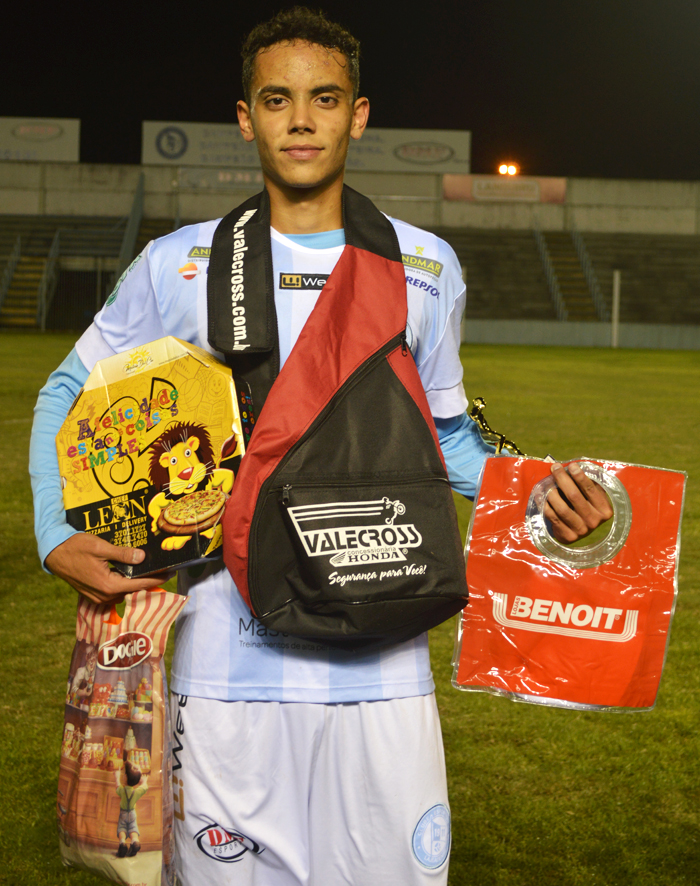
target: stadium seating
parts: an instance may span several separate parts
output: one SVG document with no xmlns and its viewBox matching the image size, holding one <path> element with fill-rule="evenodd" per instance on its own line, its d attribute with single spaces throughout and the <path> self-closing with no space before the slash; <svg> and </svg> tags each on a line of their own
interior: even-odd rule
<svg viewBox="0 0 700 886">
<path fill-rule="evenodd" d="M 567 311 L 569 321 L 594 321 L 598 319 L 587 281 L 573 242 L 570 232 L 545 232 L 544 237 L 553 267 Z"/>
<path fill-rule="evenodd" d="M 37 326 L 37 295 L 49 252 L 57 231 L 60 239 L 59 263 L 65 263 L 66 259 L 85 258 L 117 259 L 124 231 L 125 219 L 75 216 L 54 216 L 0 215 L 0 271 L 4 270 L 19 235 L 21 246 L 21 254 L 0 312 L 0 326 L 9 327 L 29 328 Z"/>
<path fill-rule="evenodd" d="M 556 319 L 556 314 L 549 292 L 534 236 L 532 231 L 514 231 L 471 229 L 437 228 L 433 231 L 447 241 L 454 249 L 461 263 L 466 269 L 468 288 L 466 317 L 477 319 L 532 319 L 541 320 Z"/>
<path fill-rule="evenodd" d="M 56 233 L 60 232 L 59 275 L 54 298 L 47 320 L 49 328 L 85 328 L 114 285 L 114 271 L 124 235 L 127 218 L 67 216 L 0 215 L 0 274 L 5 269 L 19 234 L 21 241 L 21 256 L 15 269 L 7 295 L 0 310 L 0 327 L 32 328 L 37 326 L 37 295 L 49 252 Z M 136 254 L 151 240 L 173 230 L 173 219 L 142 219 L 136 246 Z"/>
<path fill-rule="evenodd" d="M 0 276 L 6 266 L 19 234 L 21 238 L 21 256 L 0 314 L 0 326 L 36 327 L 38 288 L 56 231 L 60 231 L 60 272 L 54 302 L 46 323 L 51 328 L 84 329 L 111 289 L 127 218 L 67 216 L 0 215 Z M 584 232 L 582 236 L 609 310 L 611 302 L 613 269 L 621 269 L 621 322 L 700 325 L 700 236 L 592 233 Z M 466 272 L 468 283 L 467 318 L 479 319 L 554 320 L 556 316 L 533 231 L 442 227 L 433 230 L 451 244 Z M 545 240 L 571 320 L 597 320 L 570 233 L 546 231 Z M 142 219 L 134 253 L 139 253 L 150 240 L 167 234 L 175 227 L 172 219 Z"/>
<path fill-rule="evenodd" d="M 621 234 L 583 232 L 583 238 L 608 309 L 612 306 L 612 270 L 621 269 L 621 322 L 682 325 L 700 323 L 700 237 L 688 235 Z M 482 319 L 555 319 L 555 313 L 532 231 L 439 228 L 433 230 L 452 245 L 466 271 L 468 283 L 466 317 Z M 569 232 L 546 232 L 545 237 L 569 313 L 569 320 L 596 320 L 595 313 Z"/>
<path fill-rule="evenodd" d="M 700 237 L 687 235 L 594 234 L 586 233 L 584 238 L 603 293 L 609 305 L 611 299 L 613 269 L 621 270 L 620 320 L 626 322 L 685 325 L 700 325 Z"/>
</svg>

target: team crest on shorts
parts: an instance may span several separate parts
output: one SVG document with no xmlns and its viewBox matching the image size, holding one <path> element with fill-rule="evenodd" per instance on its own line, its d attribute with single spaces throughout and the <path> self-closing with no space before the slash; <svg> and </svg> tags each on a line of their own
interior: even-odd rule
<svg viewBox="0 0 700 886">
<path fill-rule="evenodd" d="M 263 854 L 264 850 L 259 844 L 234 829 L 223 827 L 217 823 L 213 822 L 200 830 L 194 837 L 200 850 L 206 855 L 215 860 L 227 863 L 239 862 L 246 852 L 250 851 L 257 855 Z"/>
<path fill-rule="evenodd" d="M 450 847 L 450 812 L 444 804 L 438 804 L 427 811 L 420 819 L 413 833 L 412 844 L 414 854 L 419 863 L 428 869 L 437 869 L 446 861 Z"/>
</svg>

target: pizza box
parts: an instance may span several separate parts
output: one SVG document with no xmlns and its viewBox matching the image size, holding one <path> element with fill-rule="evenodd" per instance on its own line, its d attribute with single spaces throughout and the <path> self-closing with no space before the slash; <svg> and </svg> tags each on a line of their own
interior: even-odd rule
<svg viewBox="0 0 700 886">
<path fill-rule="evenodd" d="M 166 337 L 99 361 L 75 400 L 56 439 L 57 450 L 67 521 L 76 529 L 99 536 L 115 545 L 141 548 L 147 553 L 143 562 L 135 566 L 115 562 L 115 568 L 130 577 L 178 568 L 221 555 L 221 516 L 254 424 L 248 384 L 232 376 L 231 369 L 202 349 L 173 337 Z"/>
</svg>

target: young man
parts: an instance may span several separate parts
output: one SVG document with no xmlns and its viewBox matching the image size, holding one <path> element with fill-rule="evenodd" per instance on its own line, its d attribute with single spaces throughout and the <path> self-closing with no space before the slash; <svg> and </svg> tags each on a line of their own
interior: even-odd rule
<svg viewBox="0 0 700 886">
<path fill-rule="evenodd" d="M 180 590 L 191 597 L 177 625 L 172 672 L 177 840 L 181 883 L 229 883 L 273 886 L 446 883 L 450 835 L 444 760 L 425 636 L 370 653 L 350 653 L 311 644 L 292 644 L 255 622 L 221 561 L 179 573 Z M 295 8 L 254 29 L 244 45 L 244 100 L 237 104 L 243 138 L 257 142 L 269 204 L 280 366 L 284 365 L 317 301 L 320 289 L 284 289 L 285 275 L 293 273 L 315 278 L 330 275 L 344 248 L 343 175 L 349 140 L 362 136 L 370 105 L 358 95 L 358 43 L 344 29 L 305 9 Z M 219 221 L 187 227 L 149 245 L 40 395 L 31 457 L 40 555 L 47 568 L 95 601 L 158 584 L 157 578 L 130 581 L 110 573 L 108 559 L 137 562 L 141 552 L 115 548 L 96 537 L 75 533 L 64 523 L 53 439 L 75 394 L 97 360 L 169 334 L 208 348 L 207 274 L 186 281 L 177 274 L 192 246 L 210 246 Z M 412 271 L 406 272 L 408 319 L 405 335 L 426 392 L 454 489 L 471 496 L 487 450 L 467 417 L 458 350 L 465 289 L 454 253 L 441 239 L 399 221 L 390 220 L 402 253 L 424 253 L 443 268 L 425 287 Z M 549 515 L 561 539 L 569 541 L 586 534 L 607 516 L 604 497 L 584 477 L 579 486 L 558 466 L 556 479 L 575 509 L 556 497 Z M 343 343 L 331 343 L 330 358 Z"/>
</svg>

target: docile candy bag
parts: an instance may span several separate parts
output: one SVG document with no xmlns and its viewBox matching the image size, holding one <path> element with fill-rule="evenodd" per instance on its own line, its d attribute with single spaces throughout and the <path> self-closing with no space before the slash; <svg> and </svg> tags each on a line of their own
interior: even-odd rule
<svg viewBox="0 0 700 886">
<path fill-rule="evenodd" d="M 521 701 L 579 709 L 617 709 L 648 710 L 654 705 L 663 667 L 676 595 L 681 520 L 686 474 L 679 472 L 609 461 L 577 460 L 583 471 L 603 486 L 615 510 L 610 529 L 603 541 L 577 546 L 560 545 L 550 534 L 541 509 L 553 483 L 549 462 L 530 458 L 492 457 L 487 459 L 473 512 L 466 552 L 470 599 L 459 624 L 452 684 L 458 689 L 490 692 Z"/>
<path fill-rule="evenodd" d="M 170 886 L 174 883 L 173 852 L 173 809 L 169 715 L 163 656 L 170 627 L 188 598 L 162 591 L 140 591 L 126 596 L 124 613 L 121 619 L 111 604 L 95 604 L 81 596 L 78 608 L 76 639 L 67 686 L 57 802 L 57 820 L 62 861 L 68 866 L 93 871 L 123 886 Z"/>
</svg>

